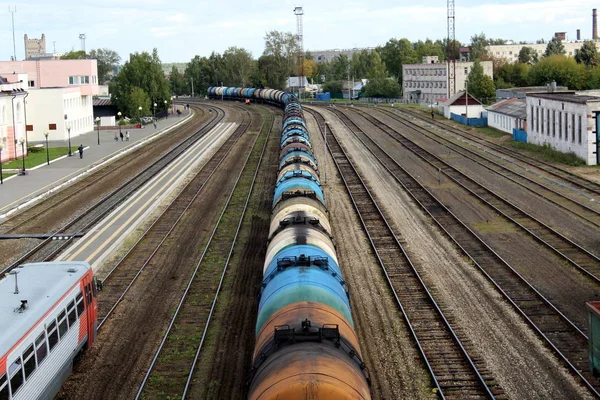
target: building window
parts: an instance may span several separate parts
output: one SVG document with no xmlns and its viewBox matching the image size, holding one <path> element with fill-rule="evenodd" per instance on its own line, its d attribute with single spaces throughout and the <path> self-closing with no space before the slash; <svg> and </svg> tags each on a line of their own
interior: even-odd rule
<svg viewBox="0 0 600 400">
<path fill-rule="evenodd" d="M 559 117 L 559 123 L 558 121 L 559 129 L 559 139 L 562 139 L 562 132 L 563 128 L 562 117 L 562 112 L 559 111 L 558 115 Z"/>
<path fill-rule="evenodd" d="M 70 85 L 74 85 L 78 84 L 78 76 L 69 76 L 69 83 Z"/>
<path fill-rule="evenodd" d="M 581 144 L 582 142 L 582 117 L 583 116 L 579 115 L 578 139 L 578 143 Z"/>
<path fill-rule="evenodd" d="M 553 110 L 552 125 L 552 136 L 555 137 L 556 131 L 556 112 L 557 111 Z"/>
<path fill-rule="evenodd" d="M 28 87 L 31 88 L 35 87 L 35 82 L 34 80 L 30 80 L 29 82 L 28 80 Z"/>
<path fill-rule="evenodd" d="M 575 115 L 573 112 L 572 117 L 572 125 L 571 129 L 572 137 L 572 142 L 575 142 Z"/>
<path fill-rule="evenodd" d="M 80 83 L 83 84 L 89 84 L 89 76 L 80 76 Z"/>
<path fill-rule="evenodd" d="M 541 122 L 541 134 L 544 134 L 544 126 L 545 124 L 543 120 L 544 120 L 544 117 L 545 111 L 543 108 L 541 111 L 542 116 L 541 117 L 542 121 Z"/>
<path fill-rule="evenodd" d="M 537 131 L 539 134 L 540 130 L 540 121 L 539 108 L 536 108 L 536 121 Z"/>
</svg>

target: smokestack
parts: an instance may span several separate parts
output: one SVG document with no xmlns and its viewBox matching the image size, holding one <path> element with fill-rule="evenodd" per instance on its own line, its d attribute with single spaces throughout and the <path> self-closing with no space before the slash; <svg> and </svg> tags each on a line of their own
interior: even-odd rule
<svg viewBox="0 0 600 400">
<path fill-rule="evenodd" d="M 593 15 L 592 13 L 593 18 L 592 35 L 592 39 L 596 40 L 597 39 L 598 39 L 597 17 L 597 9 L 593 9 Z"/>
<path fill-rule="evenodd" d="M 577 33 L 576 35 L 577 41 L 580 41 L 581 39 L 581 30 L 579 29 L 577 29 Z"/>
</svg>

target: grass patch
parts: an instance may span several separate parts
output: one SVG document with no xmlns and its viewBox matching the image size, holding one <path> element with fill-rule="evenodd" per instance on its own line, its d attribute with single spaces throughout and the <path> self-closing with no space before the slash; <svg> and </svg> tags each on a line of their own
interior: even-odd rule
<svg viewBox="0 0 600 400">
<path fill-rule="evenodd" d="M 25 169 L 34 167 L 47 162 L 46 148 L 30 148 L 25 158 Z M 48 149 L 48 155 L 50 160 L 52 160 L 68 154 L 68 147 L 53 147 Z M 21 156 L 18 159 L 3 163 L 3 168 L 12 169 L 18 169 L 22 168 L 22 164 L 23 162 Z M 77 151 L 77 147 L 72 147 L 72 152 L 74 155 Z"/>
<path fill-rule="evenodd" d="M 550 161 L 571 166 L 585 166 L 586 164 L 585 160 L 579 158 L 574 152 L 564 153 L 554 149 L 548 144 L 542 146 L 530 143 L 524 143 L 515 141 L 511 141 L 510 146 L 516 149 L 522 150 L 539 156 L 546 161 Z"/>
<path fill-rule="evenodd" d="M 490 127 L 477 127 L 476 130 L 488 136 L 495 138 L 499 138 L 508 136 L 510 135 L 506 133 Z"/>
</svg>

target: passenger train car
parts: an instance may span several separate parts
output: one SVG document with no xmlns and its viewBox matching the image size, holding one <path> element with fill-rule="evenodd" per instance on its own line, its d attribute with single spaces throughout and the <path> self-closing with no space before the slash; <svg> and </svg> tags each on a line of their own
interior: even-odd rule
<svg viewBox="0 0 600 400">
<path fill-rule="evenodd" d="M 263 280 L 256 327 L 256 338 L 248 399 L 371 399 L 367 371 L 363 362 L 352 316 L 347 286 L 340 268 L 332 235 L 324 193 L 320 180 L 318 163 L 314 155 L 301 105 L 293 95 L 272 89 L 256 89 L 213 87 L 208 90 L 209 97 L 215 99 L 264 102 L 284 108 L 280 143 L 279 170 L 274 191 L 269 240 L 263 271 Z"/>
<path fill-rule="evenodd" d="M 0 400 L 13 400 L 52 399 L 59 390 L 62 384 L 71 372 L 74 360 L 94 342 L 97 326 L 96 284 L 91 267 L 87 262 L 50 262 L 25 264 L 15 269 L 0 280 Z"/>
</svg>

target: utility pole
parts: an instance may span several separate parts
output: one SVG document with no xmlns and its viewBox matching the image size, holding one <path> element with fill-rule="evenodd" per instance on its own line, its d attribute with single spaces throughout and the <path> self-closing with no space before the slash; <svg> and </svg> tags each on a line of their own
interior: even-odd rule
<svg viewBox="0 0 600 400">
<path fill-rule="evenodd" d="M 194 96 L 194 90 L 193 81 L 193 77 L 191 77 L 191 85 L 192 95 L 192 99 Z"/>
<path fill-rule="evenodd" d="M 17 10 L 15 5 L 13 10 L 9 5 L 9 11 L 11 14 L 12 19 L 12 23 L 13 43 L 13 61 L 17 61 L 16 56 L 16 48 L 15 35 L 14 18 L 14 14 Z"/>
<path fill-rule="evenodd" d="M 466 110 L 467 126 L 468 124 L 468 80 L 466 80 L 465 83 L 465 94 Z"/>
<path fill-rule="evenodd" d="M 57 42 L 53 41 L 53 54 L 56 54 L 56 48 L 55 43 Z"/>
<path fill-rule="evenodd" d="M 455 0 L 447 0 L 447 39 L 447 43 L 448 83 L 448 88 L 447 92 L 449 98 L 456 93 L 455 79 L 456 67 L 455 55 L 456 51 L 455 46 Z"/>
<path fill-rule="evenodd" d="M 294 7 L 294 14 L 296 15 L 297 23 L 297 33 L 296 37 L 298 46 L 298 60 L 300 68 L 299 96 L 299 100 L 301 97 L 301 88 L 303 84 L 304 71 L 303 66 L 304 53 L 303 48 L 303 34 L 302 17 L 304 13 L 302 7 Z"/>
</svg>

